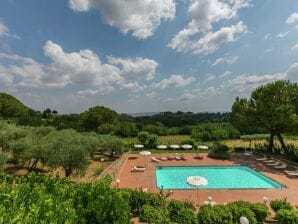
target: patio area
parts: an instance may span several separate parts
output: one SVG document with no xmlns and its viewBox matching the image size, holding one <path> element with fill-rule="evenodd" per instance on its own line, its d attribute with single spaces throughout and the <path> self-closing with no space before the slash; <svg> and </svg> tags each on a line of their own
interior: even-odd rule
<svg viewBox="0 0 298 224">
<path fill-rule="evenodd" d="M 156 165 L 161 166 L 184 166 L 229 165 L 246 165 L 280 183 L 287 187 L 284 189 L 228 189 L 205 190 L 203 189 L 199 190 L 199 198 L 200 204 L 207 200 L 210 195 L 216 203 L 221 204 L 239 200 L 243 200 L 253 202 L 263 202 L 263 197 L 267 197 L 269 201 L 276 199 L 285 198 L 294 205 L 298 205 L 298 178 L 288 178 L 282 170 L 277 170 L 265 165 L 261 162 L 256 160 L 256 155 L 251 155 L 249 156 L 238 153 L 233 154 L 230 160 L 217 160 L 207 157 L 207 154 L 201 154 L 204 158 L 200 160 L 195 158 L 197 154 L 193 153 L 185 153 L 184 156 L 186 160 L 180 160 L 162 161 L 157 164 L 157 163 L 151 161 L 151 157 L 161 158 L 166 156 L 164 154 L 153 154 L 150 156 L 145 156 L 130 154 L 127 159 L 117 173 L 115 178 L 119 179 L 118 188 L 146 189 L 149 192 L 160 192 L 156 185 L 156 180 L 155 169 Z M 196 189 L 192 190 L 172 190 L 172 194 L 170 198 L 197 203 Z M 146 170 L 143 172 L 130 172 L 134 166 L 143 166 L 146 165 Z M 174 154 L 167 154 L 167 156 L 176 156 L 175 152 Z"/>
</svg>

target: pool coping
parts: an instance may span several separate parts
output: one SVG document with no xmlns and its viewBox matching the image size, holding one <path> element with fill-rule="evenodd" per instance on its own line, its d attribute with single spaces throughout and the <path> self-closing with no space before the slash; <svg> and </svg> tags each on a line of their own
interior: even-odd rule
<svg viewBox="0 0 298 224">
<path fill-rule="evenodd" d="M 162 190 L 169 191 L 173 190 L 177 191 L 182 190 L 226 190 L 283 190 L 287 189 L 287 186 L 281 183 L 266 175 L 259 171 L 257 171 L 253 168 L 247 165 L 242 165 L 236 164 L 238 165 L 200 165 L 202 166 L 195 165 L 197 166 L 192 165 L 188 166 L 190 165 L 159 165 L 155 166 L 155 178 L 156 186 L 155 186 L 158 190 Z M 199 188 L 201 187 L 195 188 L 196 187 L 190 188 L 175 188 L 169 189 L 159 188 L 158 184 L 157 186 L 158 179 L 157 181 L 156 169 L 160 167 L 234 167 L 247 167 L 253 171 L 257 175 L 261 178 L 265 179 L 267 178 L 272 181 L 282 186 L 280 187 L 282 188 Z"/>
</svg>

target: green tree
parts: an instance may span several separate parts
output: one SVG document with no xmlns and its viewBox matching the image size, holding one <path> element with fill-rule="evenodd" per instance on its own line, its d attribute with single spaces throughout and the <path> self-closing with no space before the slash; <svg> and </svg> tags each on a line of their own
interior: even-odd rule
<svg viewBox="0 0 298 224">
<path fill-rule="evenodd" d="M 246 128 L 263 129 L 270 133 L 270 137 L 268 149 L 271 153 L 274 145 L 274 137 L 277 137 L 283 149 L 287 148 L 281 134 L 289 132 L 297 126 L 298 120 L 297 116 L 298 110 L 298 87 L 297 83 L 292 83 L 288 81 L 277 81 L 257 88 L 252 92 L 250 99 L 243 99 L 237 98 L 232 107 L 231 122 L 234 126 L 240 130 Z"/>
<path fill-rule="evenodd" d="M 124 151 L 124 144 L 121 138 L 115 136 L 109 135 L 104 135 L 106 136 L 101 136 L 101 142 L 100 144 L 104 151 L 107 152 L 112 158 L 115 154 L 117 155 L 121 155 Z"/>
<path fill-rule="evenodd" d="M 26 115 L 28 111 L 28 108 L 18 100 L 12 96 L 5 93 L 0 93 L 0 117 L 7 118 L 11 118 L 20 117 Z"/>
<path fill-rule="evenodd" d="M 108 134 L 113 133 L 116 131 L 119 124 L 119 115 L 114 111 L 102 106 L 97 106 L 91 108 L 87 111 L 81 114 L 81 118 L 85 129 L 101 133 L 102 134 Z"/>
<path fill-rule="evenodd" d="M 84 173 L 88 163 L 88 159 L 89 153 L 85 145 L 81 135 L 75 131 L 70 129 L 66 129 L 61 131 L 54 131 L 47 135 L 47 142 L 48 140 L 47 149 L 48 153 L 47 154 L 47 163 L 50 167 L 55 168 L 62 167 L 65 173 L 65 176 L 69 176 L 75 172 L 80 173 Z"/>
<path fill-rule="evenodd" d="M 148 133 L 149 132 L 142 131 L 141 133 L 140 131 L 137 137 L 139 142 L 145 146 L 147 148 L 154 148 L 157 142 L 158 137 L 157 135 Z"/>
</svg>

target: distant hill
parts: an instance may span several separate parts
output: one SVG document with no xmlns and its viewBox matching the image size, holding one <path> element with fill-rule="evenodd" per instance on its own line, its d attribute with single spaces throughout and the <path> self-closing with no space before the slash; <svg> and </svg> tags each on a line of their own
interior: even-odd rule
<svg viewBox="0 0 298 224">
<path fill-rule="evenodd" d="M 230 113 L 226 112 L 227 113 L 209 113 L 207 112 L 201 113 L 185 112 L 179 111 L 175 113 L 171 112 L 163 112 L 152 115 L 140 116 L 136 116 L 134 119 L 138 122 L 145 124 L 154 124 L 154 123 L 158 124 L 158 123 L 168 127 L 179 127 L 187 125 L 194 125 L 202 123 L 225 123 L 229 122 L 230 117 Z"/>
<path fill-rule="evenodd" d="M 152 116 L 160 113 L 158 112 L 145 112 L 141 113 L 134 113 L 128 114 L 129 116 L 133 117 L 137 117 Z"/>
<path fill-rule="evenodd" d="M 20 101 L 14 97 L 8 94 L 4 93 L 0 93 L 0 117 L 6 118 L 10 118 L 21 117 L 27 114 L 29 110 L 29 108 L 27 107 Z"/>
</svg>

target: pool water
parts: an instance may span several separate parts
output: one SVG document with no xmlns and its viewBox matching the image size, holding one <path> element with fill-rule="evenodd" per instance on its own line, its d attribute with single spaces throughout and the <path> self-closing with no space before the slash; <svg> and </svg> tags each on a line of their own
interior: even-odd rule
<svg viewBox="0 0 298 224">
<path fill-rule="evenodd" d="M 157 187 L 160 189 L 194 189 L 195 187 L 188 185 L 186 181 L 187 177 L 192 176 L 200 176 L 206 178 L 208 181 L 208 185 L 204 186 L 200 186 L 199 188 L 204 189 L 275 189 L 279 189 L 283 188 L 283 185 L 246 166 L 156 166 L 156 173 Z"/>
</svg>

